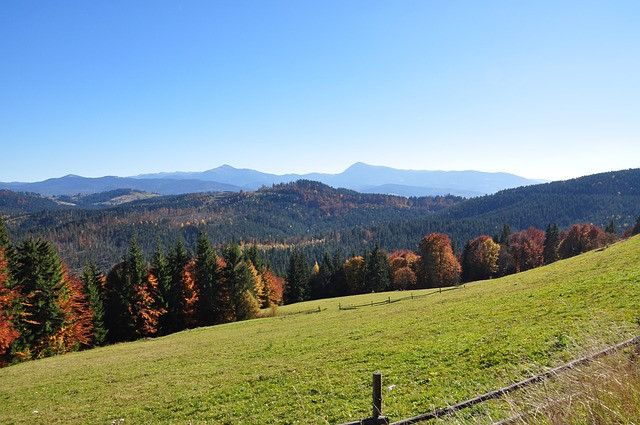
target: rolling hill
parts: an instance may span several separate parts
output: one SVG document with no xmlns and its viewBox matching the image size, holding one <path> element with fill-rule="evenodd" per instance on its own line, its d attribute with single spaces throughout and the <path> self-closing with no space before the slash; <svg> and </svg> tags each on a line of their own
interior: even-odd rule
<svg viewBox="0 0 640 425">
<path fill-rule="evenodd" d="M 408 198 L 384 195 L 362 194 L 344 189 L 338 190 L 316 182 L 300 181 L 295 183 L 266 188 L 253 192 L 218 194 L 196 194 L 158 197 L 139 200 L 108 209 L 69 208 L 58 211 L 46 211 L 39 213 L 6 217 L 7 227 L 16 241 L 30 235 L 42 235 L 53 242 L 72 268 L 82 267 L 86 260 L 95 259 L 102 268 L 109 268 L 120 259 L 135 229 L 141 244 L 150 253 L 154 249 L 157 239 L 172 243 L 181 235 L 189 246 L 193 246 L 200 230 L 206 230 L 214 243 L 221 244 L 233 241 L 252 241 L 267 245 L 322 245 L 323 241 L 315 235 L 355 226 L 371 226 L 400 218 L 419 217 L 447 207 L 463 199 L 458 197 Z"/>
<path fill-rule="evenodd" d="M 147 253 L 152 252 L 158 237 L 167 245 L 183 236 L 188 246 L 194 246 L 198 231 L 205 230 L 217 245 L 233 241 L 257 242 L 277 272 L 284 273 L 291 249 L 300 246 L 311 259 L 320 259 L 324 251 L 340 250 L 345 255 L 359 253 L 377 243 L 386 250 L 413 249 L 425 234 L 441 231 L 450 235 L 459 250 L 467 239 L 484 234 L 495 235 L 506 222 L 515 232 L 533 226 L 543 229 L 552 222 L 564 228 L 576 223 L 593 223 L 604 228 L 613 219 L 620 232 L 633 225 L 640 212 L 640 169 L 633 169 L 587 176 L 575 179 L 504 190 L 495 194 L 466 200 L 454 196 L 414 198 L 359 193 L 307 181 L 278 185 L 253 192 L 164 196 L 140 199 L 114 206 L 104 200 L 119 198 L 119 191 L 87 196 L 57 197 L 58 202 L 38 196 L 9 194 L 8 198 L 15 207 L 15 196 L 26 197 L 34 202 L 20 214 L 2 208 L 3 198 L 0 192 L 0 211 L 7 216 L 6 221 L 13 238 L 18 240 L 29 235 L 43 235 L 52 241 L 72 268 L 77 268 L 93 257 L 103 269 L 109 268 L 121 258 L 135 229 Z M 43 213 L 37 208 L 52 208 Z"/>
<path fill-rule="evenodd" d="M 638 333 L 636 319 L 640 305 L 640 236 L 625 242 L 505 278 L 473 283 L 457 290 L 431 294 L 423 298 L 351 310 L 339 310 L 337 306 L 405 296 L 407 292 L 363 295 L 340 299 L 321 300 L 282 307 L 281 313 L 320 308 L 318 313 L 260 319 L 186 331 L 161 338 L 121 344 L 24 363 L 0 369 L 0 422 L 37 424 L 58 423 L 255 423 L 296 424 L 339 423 L 367 417 L 370 412 L 370 375 L 373 370 L 383 371 L 384 411 L 393 421 L 454 403 L 522 379 L 575 357 L 596 345 L 612 343 Z M 494 421 L 505 417 L 508 407 L 499 403 L 475 408 L 472 412 L 480 416 L 488 408 Z"/>
</svg>

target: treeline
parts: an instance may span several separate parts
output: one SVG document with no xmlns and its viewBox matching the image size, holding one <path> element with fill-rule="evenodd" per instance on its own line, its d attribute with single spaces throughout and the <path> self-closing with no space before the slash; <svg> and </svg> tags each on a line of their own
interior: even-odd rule
<svg viewBox="0 0 640 425">
<path fill-rule="evenodd" d="M 124 259 L 104 275 L 94 264 L 87 265 L 80 277 L 70 273 L 51 243 L 46 240 L 29 238 L 16 245 L 11 245 L 0 216 L 0 365 L 93 347 L 111 343 L 167 334 L 190 328 L 258 317 L 261 308 L 278 306 L 282 301 L 283 279 L 277 278 L 267 267 L 255 246 L 240 247 L 236 244 L 227 245 L 220 256 L 213 250 L 205 233 L 200 234 L 194 256 L 188 252 L 180 240 L 165 253 L 159 243 L 151 262 L 146 263 L 135 236 Z"/>
<path fill-rule="evenodd" d="M 420 241 L 416 251 L 403 250 L 395 251 L 388 255 L 377 246 L 361 255 L 343 260 L 338 250 L 332 255 L 325 251 L 321 261 L 311 266 L 302 250 L 295 250 L 290 257 L 285 283 L 284 302 L 289 303 L 323 298 L 392 290 L 400 290 L 451 286 L 459 283 L 505 276 L 538 267 L 610 244 L 618 240 L 616 225 L 611 221 L 605 230 L 591 224 L 572 225 L 567 231 L 561 231 L 556 224 L 549 224 L 544 232 L 534 227 L 513 234 L 509 225 L 504 225 L 501 232 L 493 236 L 483 235 L 467 241 L 459 255 L 455 255 L 451 240 L 448 235 L 441 233 L 431 233 Z M 629 229 L 623 234 L 624 238 L 640 233 L 640 216 L 634 227 Z"/>
<path fill-rule="evenodd" d="M 500 234 L 479 236 L 467 242 L 459 254 L 455 254 L 450 237 L 442 233 L 431 233 L 422 239 L 415 250 L 394 251 L 389 255 L 377 245 L 360 255 L 352 255 L 345 259 L 337 249 L 332 255 L 327 250 L 313 267 L 302 250 L 294 250 L 288 260 L 286 279 L 276 277 L 267 265 L 256 245 L 227 244 L 218 255 L 205 233 L 199 233 L 194 254 L 189 253 L 181 239 L 167 249 L 159 242 L 150 261 L 146 261 L 135 234 L 123 259 L 105 274 L 94 264 L 88 264 L 79 276 L 69 272 L 51 243 L 42 239 L 28 238 L 17 244 L 11 244 L 0 215 L 0 365 L 118 342 L 169 334 L 185 329 L 259 317 L 261 308 L 271 307 L 270 314 L 277 314 L 277 305 L 330 297 L 393 290 L 440 287 L 512 274 L 555 262 L 614 242 L 619 238 L 613 221 L 604 230 L 592 224 L 574 225 L 564 232 L 551 223 L 544 232 L 534 227 L 512 234 L 510 226 L 504 225 Z M 624 233 L 623 238 L 640 233 L 640 216 L 634 226 Z"/>
</svg>

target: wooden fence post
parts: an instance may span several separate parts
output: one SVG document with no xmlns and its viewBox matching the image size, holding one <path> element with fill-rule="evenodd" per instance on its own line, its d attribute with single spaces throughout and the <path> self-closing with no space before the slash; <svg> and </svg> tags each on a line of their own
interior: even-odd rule
<svg viewBox="0 0 640 425">
<path fill-rule="evenodd" d="M 373 373 L 373 379 L 372 390 L 373 400 L 372 407 L 373 405 L 372 414 L 372 418 L 376 419 L 381 416 L 382 410 L 382 399 L 381 372 L 377 371 Z"/>
</svg>

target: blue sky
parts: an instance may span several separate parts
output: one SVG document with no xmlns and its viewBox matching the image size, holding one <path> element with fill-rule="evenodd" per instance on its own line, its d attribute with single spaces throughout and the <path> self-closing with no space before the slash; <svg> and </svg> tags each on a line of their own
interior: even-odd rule
<svg viewBox="0 0 640 425">
<path fill-rule="evenodd" d="M 400 168 L 423 169 L 505 171 L 532 178 L 562 179 L 596 172 L 640 167 L 640 2 L 636 1 L 266 1 L 4 1 L 0 7 L 0 181 L 35 181 L 71 173 L 87 176 L 124 175 L 164 171 L 201 171 L 225 164 L 271 172 L 338 172 L 357 161 Z"/>
</svg>

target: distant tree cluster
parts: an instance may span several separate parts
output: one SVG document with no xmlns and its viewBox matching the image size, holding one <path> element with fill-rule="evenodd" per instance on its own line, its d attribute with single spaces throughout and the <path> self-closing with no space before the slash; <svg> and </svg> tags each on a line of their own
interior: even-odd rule
<svg viewBox="0 0 640 425">
<path fill-rule="evenodd" d="M 422 238 L 415 252 L 407 250 L 395 251 L 388 255 L 377 246 L 361 255 L 354 255 L 344 260 L 338 250 L 332 255 L 325 251 L 321 262 L 311 267 L 302 250 L 295 250 L 290 257 L 284 289 L 284 302 L 289 303 L 331 297 L 394 290 L 444 287 L 466 282 L 500 277 L 538 267 L 594 249 L 616 241 L 618 237 L 612 221 L 605 231 L 592 224 L 574 225 L 562 233 L 556 224 L 549 224 L 545 232 L 533 227 L 513 234 L 509 225 L 504 225 L 501 234 L 494 236 L 482 235 L 467 242 L 459 256 L 455 255 L 450 238 L 446 234 L 432 233 Z M 636 233 L 640 233 L 640 217 L 639 219 Z M 631 236 L 634 232 L 627 232 L 626 236 Z"/>
</svg>

